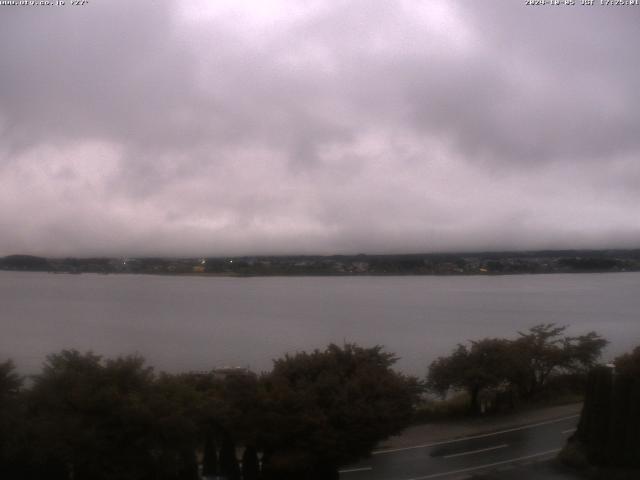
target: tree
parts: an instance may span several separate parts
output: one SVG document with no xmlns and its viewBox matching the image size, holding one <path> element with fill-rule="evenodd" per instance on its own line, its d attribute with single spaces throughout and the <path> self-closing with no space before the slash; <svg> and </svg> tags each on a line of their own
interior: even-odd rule
<svg viewBox="0 0 640 480">
<path fill-rule="evenodd" d="M 623 478 L 637 478 L 640 467 L 640 347 L 636 347 L 632 352 L 615 358 L 615 369 L 602 366 L 594 368 L 589 372 L 585 402 L 576 434 L 570 439 L 570 443 L 585 455 L 592 465 L 634 468 L 634 472 L 627 472 L 629 476 Z"/>
<path fill-rule="evenodd" d="M 24 380 L 15 372 L 15 364 L 10 360 L 7 361 L 0 363 L 0 402 L 3 402 L 12 397 L 17 396 Z"/>
<path fill-rule="evenodd" d="M 524 333 L 519 332 L 520 337 L 512 342 L 512 372 L 509 379 L 517 388 L 523 398 L 528 399 L 532 398 L 546 386 L 548 380 L 552 374 L 560 372 L 576 372 L 585 373 L 594 366 L 602 351 L 608 342 L 593 331 L 584 335 L 576 337 L 563 336 L 567 326 L 559 327 L 552 323 L 536 325 Z"/>
<path fill-rule="evenodd" d="M 354 344 L 346 344 L 341 347 L 332 344 L 325 349 L 288 355 L 275 361 L 273 371 L 262 379 L 265 400 L 261 444 L 265 449 L 264 464 L 265 478 L 314 478 L 329 479 L 337 476 L 337 467 L 369 453 L 378 441 L 404 428 L 410 419 L 416 396 L 416 381 L 394 372 L 391 368 L 397 358 L 380 347 L 362 348 Z"/>
<path fill-rule="evenodd" d="M 500 386 L 508 376 L 510 349 L 508 340 L 487 338 L 479 341 L 472 341 L 470 348 L 460 343 L 449 357 L 440 357 L 430 365 L 427 380 L 427 385 L 431 390 L 445 396 L 451 389 L 464 390 L 469 394 L 469 408 L 472 413 L 480 413 L 480 395 L 483 390 Z"/>
<path fill-rule="evenodd" d="M 231 435 L 227 433 L 223 436 L 220 454 L 220 473 L 226 480 L 240 480 L 240 471 L 238 461 L 236 457 L 236 449 L 235 444 Z"/>
<path fill-rule="evenodd" d="M 75 480 L 99 480 L 104 479 L 133 480 L 159 479 L 173 480 L 194 479 L 196 474 L 195 453 L 197 429 L 192 416 L 198 394 L 170 376 L 156 377 L 141 357 L 125 357 L 106 361 L 90 352 L 83 354 L 72 350 L 49 356 L 41 374 L 34 378 L 34 384 L 29 396 L 33 434 L 32 448 L 35 479 L 50 469 L 60 472 L 60 478 L 68 478 L 71 474 Z"/>
<path fill-rule="evenodd" d="M 11 360 L 0 363 L 0 478 L 18 478 L 24 476 L 21 459 L 24 455 L 27 444 L 25 436 L 25 424 L 24 409 L 20 397 L 23 380 L 15 371 L 15 366 Z"/>
<path fill-rule="evenodd" d="M 202 399 L 200 394 L 178 375 L 171 375 L 163 373 L 153 383 L 147 399 L 147 411 L 151 415 L 150 426 L 147 436 L 148 443 L 147 447 L 154 455 L 154 466 L 156 478 L 163 480 L 168 480 L 193 478 L 196 474 L 195 450 L 199 443 L 199 427 L 200 411 Z"/>
<path fill-rule="evenodd" d="M 205 435 L 204 445 L 203 460 L 203 470 L 202 472 L 204 476 L 212 476 L 216 475 L 218 471 L 217 448 L 215 437 L 211 432 L 206 432 Z"/>
<path fill-rule="evenodd" d="M 616 358 L 614 363 L 616 372 L 618 375 L 635 379 L 640 381 L 640 346 L 636 346 L 631 353 L 624 354 Z"/>
<path fill-rule="evenodd" d="M 242 459 L 242 470 L 243 480 L 258 480 L 260 471 L 259 466 L 259 461 L 256 448 L 250 445 L 245 448 Z"/>
<path fill-rule="evenodd" d="M 443 395 L 452 390 L 462 390 L 468 393 L 470 401 L 470 411 L 476 413 L 480 411 L 479 399 L 483 391 L 494 388 L 502 388 L 511 392 L 515 389 L 523 399 L 532 399 L 545 388 L 551 376 L 561 373 L 577 373 L 584 375 L 597 361 L 607 341 L 594 332 L 575 337 L 563 336 L 567 327 L 558 327 L 553 324 L 540 324 L 531 328 L 514 340 L 493 338 L 470 342 L 470 346 L 458 345 L 449 356 L 438 358 L 430 365 L 426 383 L 432 391 Z"/>
</svg>

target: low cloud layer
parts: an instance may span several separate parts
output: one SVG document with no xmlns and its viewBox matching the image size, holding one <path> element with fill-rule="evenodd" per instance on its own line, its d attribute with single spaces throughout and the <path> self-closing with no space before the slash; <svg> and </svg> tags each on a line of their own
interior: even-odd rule
<svg viewBox="0 0 640 480">
<path fill-rule="evenodd" d="M 640 7 L 526 7 L 523 2 L 379 1 L 150 1 L 141 2 L 97 1 L 83 7 L 0 7 L 0 72 L 0 254 L 23 253 L 50 255 L 207 255 L 279 253 L 370 253 L 496 249 L 640 247 L 640 131 L 639 67 L 636 48 L 640 33 Z"/>
</svg>

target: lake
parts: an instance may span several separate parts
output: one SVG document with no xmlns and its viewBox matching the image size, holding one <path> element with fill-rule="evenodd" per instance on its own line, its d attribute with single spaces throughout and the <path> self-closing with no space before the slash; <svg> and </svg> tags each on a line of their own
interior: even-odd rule
<svg viewBox="0 0 640 480">
<path fill-rule="evenodd" d="M 458 342 L 492 336 L 509 337 L 536 324 L 548 321 L 571 326 L 569 334 L 580 334 L 594 329 L 612 342 L 606 352 L 606 360 L 640 343 L 640 273 L 485 276 L 327 277 L 282 277 L 248 278 L 180 276 L 64 274 L 0 272 L 0 360 L 11 357 L 23 373 L 37 372 L 46 355 L 69 347 L 110 356 L 139 352 L 156 368 L 169 371 L 202 370 L 222 366 L 247 366 L 256 371 L 270 369 L 272 359 L 289 352 L 325 347 L 328 343 L 356 342 L 364 347 L 380 344 L 401 357 L 397 367 L 410 374 L 424 375 L 429 362 L 439 355 L 447 354 Z"/>
</svg>

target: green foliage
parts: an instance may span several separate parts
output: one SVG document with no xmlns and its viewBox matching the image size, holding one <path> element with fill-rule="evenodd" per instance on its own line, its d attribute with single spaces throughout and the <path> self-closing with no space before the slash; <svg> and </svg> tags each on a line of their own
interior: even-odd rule
<svg viewBox="0 0 640 480">
<path fill-rule="evenodd" d="M 264 441 L 268 467 L 299 472 L 329 470 L 368 453 L 379 440 L 397 432 L 409 422 L 416 397 L 415 380 L 403 376 L 390 369 L 396 360 L 394 355 L 383 351 L 382 347 L 362 348 L 352 344 L 342 346 L 332 345 L 322 351 L 317 350 L 311 353 L 299 353 L 276 361 L 272 373 L 264 378 L 266 423 Z"/>
<path fill-rule="evenodd" d="M 509 373 L 509 365 L 510 345 L 507 340 L 499 339 L 486 339 L 472 342 L 470 348 L 459 344 L 450 357 L 440 357 L 430 365 L 428 376 L 428 387 L 444 396 L 450 388 L 467 391 L 470 398 L 470 410 L 477 413 L 480 409 L 479 402 L 479 395 L 484 389 L 499 387 Z"/>
<path fill-rule="evenodd" d="M 445 399 L 435 399 L 427 397 L 422 398 L 415 408 L 414 415 L 412 423 L 417 424 L 423 424 L 438 421 L 464 417 L 469 413 L 469 403 L 470 405 L 469 395 L 465 392 L 461 392 L 450 395 Z"/>
<path fill-rule="evenodd" d="M 55 464 L 57 469 L 77 479 L 180 479 L 189 477 L 194 467 L 195 436 L 196 428 L 192 415 L 195 393 L 167 375 L 157 379 L 141 357 L 127 357 L 104 361 L 92 353 L 82 354 L 76 351 L 64 351 L 49 357 L 41 375 L 35 376 L 33 388 L 29 393 L 31 436 L 35 447 L 32 462 L 35 476 Z"/>
<path fill-rule="evenodd" d="M 576 337 L 563 336 L 567 326 L 558 327 L 554 324 L 541 324 L 531 328 L 527 333 L 520 332 L 520 337 L 512 343 L 512 357 L 513 373 L 509 379 L 518 389 L 521 396 L 527 399 L 533 398 L 545 387 L 551 374 L 562 372 L 580 372 L 585 373 L 594 366 L 604 348 L 608 342 L 593 331 L 584 335 Z"/>
<path fill-rule="evenodd" d="M 615 359 L 615 367 L 617 374 L 629 378 L 640 379 L 640 346 L 637 346 L 631 353 L 623 354 Z"/>
<path fill-rule="evenodd" d="M 15 371 L 14 363 L 10 360 L 0 363 L 0 478 L 6 478 L 19 474 L 20 470 L 21 457 L 27 440 L 22 428 L 24 424 L 24 410 L 20 397 L 23 380 Z"/>
<path fill-rule="evenodd" d="M 0 363 L 0 479 L 28 480 L 46 478 L 57 480 L 196 480 L 198 473 L 196 453 L 203 453 L 203 473 L 223 475 L 231 480 L 241 479 L 235 445 L 246 446 L 244 457 L 244 479 L 258 478 L 257 445 L 265 454 L 266 478 L 336 478 L 338 465 L 368 453 L 378 440 L 398 431 L 410 421 L 418 383 L 391 370 L 396 358 L 379 347 L 363 348 L 349 344 L 342 347 L 331 345 L 325 350 L 287 356 L 274 362 L 273 371 L 260 377 L 253 375 L 231 375 L 224 379 L 208 374 L 158 375 L 138 356 L 104 359 L 96 354 L 66 350 L 50 356 L 28 390 L 21 388 L 22 382 L 10 362 Z"/>
<path fill-rule="evenodd" d="M 427 383 L 432 391 L 444 396 L 451 390 L 462 390 L 468 393 L 470 400 L 470 410 L 475 413 L 480 410 L 480 398 L 482 394 L 493 389 L 508 391 L 511 396 L 516 391 L 522 399 L 528 400 L 537 396 L 544 390 L 552 376 L 562 374 L 583 374 L 595 364 L 607 342 L 593 331 L 578 337 L 563 336 L 567 327 L 559 327 L 553 324 L 539 324 L 520 334 L 515 340 L 490 338 L 471 342 L 470 346 L 458 345 L 449 356 L 439 358 L 430 364 Z"/>
<path fill-rule="evenodd" d="M 15 372 L 15 366 L 11 360 L 8 360 L 0 364 L 0 402 L 6 401 L 8 398 L 14 397 L 18 394 L 24 380 Z"/>
</svg>

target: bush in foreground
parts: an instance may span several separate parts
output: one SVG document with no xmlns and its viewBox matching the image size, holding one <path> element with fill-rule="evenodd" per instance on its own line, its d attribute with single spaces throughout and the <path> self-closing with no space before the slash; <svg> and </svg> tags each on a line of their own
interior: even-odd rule
<svg viewBox="0 0 640 480">
<path fill-rule="evenodd" d="M 213 375 L 189 374 L 179 375 L 157 374 L 139 357 L 104 359 L 94 354 L 66 351 L 50 356 L 28 390 L 23 388 L 21 379 L 10 362 L 0 364 L 0 478 L 8 480 L 27 480 L 44 478 L 59 480 L 194 480 L 198 477 L 198 456 L 202 458 L 206 472 L 240 479 L 235 444 L 245 448 L 248 478 L 256 477 L 258 451 L 263 452 L 264 478 L 329 479 L 337 476 L 337 467 L 368 453 L 377 442 L 403 428 L 410 420 L 417 394 L 416 381 L 391 370 L 396 358 L 379 347 L 367 348 L 346 344 L 308 353 L 302 352 L 276 360 L 271 373 L 219 379 Z"/>
</svg>

